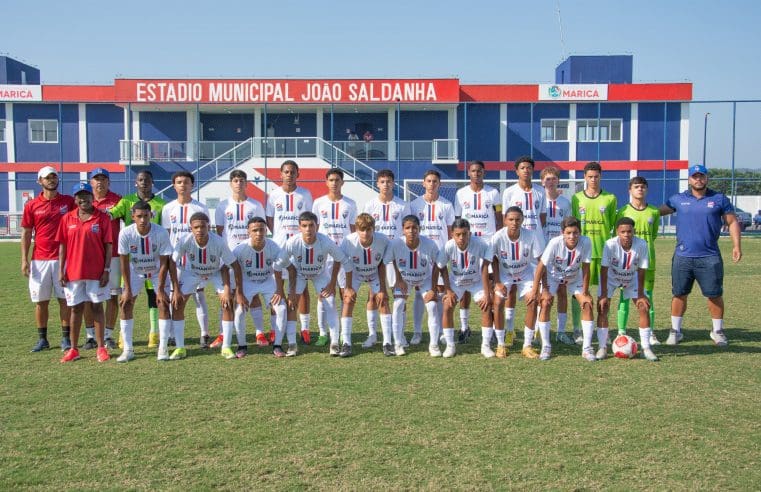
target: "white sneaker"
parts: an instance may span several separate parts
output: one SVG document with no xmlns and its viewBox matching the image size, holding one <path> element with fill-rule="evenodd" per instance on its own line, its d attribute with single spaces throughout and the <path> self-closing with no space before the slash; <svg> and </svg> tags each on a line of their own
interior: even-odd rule
<svg viewBox="0 0 761 492">
<path fill-rule="evenodd" d="M 456 352 L 456 348 L 454 344 L 447 344 L 445 349 L 443 353 L 443 357 L 446 358 L 451 358 L 455 356 Z"/>
<path fill-rule="evenodd" d="M 160 361 L 167 361 L 169 360 L 169 356 L 168 347 L 159 347 L 159 349 L 157 355 L 157 360 Z"/>
<path fill-rule="evenodd" d="M 286 353 L 286 357 L 292 357 L 297 355 L 298 353 L 298 348 L 297 344 L 289 344 Z"/>
<path fill-rule="evenodd" d="M 438 344 L 433 344 L 429 345 L 429 353 L 431 357 L 441 357 L 442 353 L 440 349 Z"/>
<path fill-rule="evenodd" d="M 726 347 L 728 344 L 728 340 L 723 330 L 713 331 L 713 329 L 710 333 L 710 337 L 714 342 L 716 346 L 722 347 Z"/>
<path fill-rule="evenodd" d="M 582 345 L 583 343 L 583 335 L 581 330 L 578 330 L 574 329 L 573 334 L 573 338 L 576 345 Z"/>
<path fill-rule="evenodd" d="M 135 358 L 134 353 L 134 351 L 130 350 L 124 350 L 121 355 L 117 358 L 117 362 L 121 363 L 125 363 L 134 359 Z"/>
<path fill-rule="evenodd" d="M 659 359 L 654 353 L 651 348 L 644 348 L 642 354 L 643 352 L 643 356 L 646 360 L 654 362 L 659 360 Z"/>
<path fill-rule="evenodd" d="M 340 349 L 339 345 L 337 344 L 331 344 L 329 348 L 329 352 L 330 356 L 336 357 L 339 355 Z"/>
<path fill-rule="evenodd" d="M 548 361 L 551 357 L 551 346 L 547 345 L 549 346 L 546 346 L 542 347 L 541 352 L 539 358 L 539 360 L 544 361 Z"/>
<path fill-rule="evenodd" d="M 396 344 L 398 345 L 395 345 L 395 355 L 398 356 L 402 356 L 406 355 L 406 352 L 404 348 L 405 347 L 400 344 Z"/>
<path fill-rule="evenodd" d="M 443 345 L 446 345 L 446 336 L 442 333 L 439 338 L 439 343 Z"/>
<path fill-rule="evenodd" d="M 362 343 L 362 347 L 366 349 L 372 348 L 377 342 L 377 336 L 373 335 L 370 336 L 369 335 L 365 342 Z"/>
<path fill-rule="evenodd" d="M 608 350 L 606 345 L 602 345 L 598 350 L 595 356 L 597 360 L 605 360 L 607 357 Z"/>
<path fill-rule="evenodd" d="M 683 339 L 683 334 L 681 331 L 677 331 L 672 329 L 670 332 L 665 344 L 670 346 L 674 346 L 681 342 Z"/>
<path fill-rule="evenodd" d="M 661 343 L 657 338 L 655 334 L 656 333 L 651 333 L 650 340 L 650 345 L 661 345 Z"/>
<path fill-rule="evenodd" d="M 589 348 L 583 350 L 582 355 L 582 357 L 586 360 L 590 362 L 594 362 L 598 360 L 597 359 L 593 348 L 589 346 Z"/>
<path fill-rule="evenodd" d="M 481 348 L 481 354 L 486 358 L 494 358 L 495 356 L 495 352 L 487 345 L 482 345 Z"/>
<path fill-rule="evenodd" d="M 422 333 L 414 333 L 409 343 L 411 345 L 419 345 L 422 341 Z"/>
</svg>

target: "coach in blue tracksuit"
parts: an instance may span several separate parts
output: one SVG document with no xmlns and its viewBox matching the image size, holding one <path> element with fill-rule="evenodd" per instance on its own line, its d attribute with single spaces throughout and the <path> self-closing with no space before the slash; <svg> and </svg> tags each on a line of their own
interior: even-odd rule
<svg viewBox="0 0 761 492">
<path fill-rule="evenodd" d="M 672 327 L 666 345 L 677 345 L 682 339 L 682 318 L 686 310 L 687 298 L 696 279 L 703 294 L 707 299 L 712 322 L 711 338 L 717 346 L 724 347 L 728 344 L 723 328 L 724 305 L 722 296 L 723 292 L 723 263 L 718 244 L 718 240 L 723 222 L 727 223 L 733 244 L 732 257 L 734 262 L 739 262 L 742 256 L 740 223 L 736 220 L 734 208 L 726 196 L 707 187 L 707 169 L 702 165 L 694 165 L 689 168 L 688 190 L 671 196 L 665 204 L 660 207 L 661 216 L 676 212 L 676 227 L 677 243 L 672 262 L 672 302 L 671 311 Z"/>
</svg>

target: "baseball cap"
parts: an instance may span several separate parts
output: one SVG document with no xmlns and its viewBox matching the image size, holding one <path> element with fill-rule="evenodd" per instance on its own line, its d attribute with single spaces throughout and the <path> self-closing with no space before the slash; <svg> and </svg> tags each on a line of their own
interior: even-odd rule
<svg viewBox="0 0 761 492">
<path fill-rule="evenodd" d="M 702 174 L 707 175 L 707 170 L 705 166 L 698 164 L 694 165 L 689 168 L 689 176 L 691 176 L 697 173 L 701 173 Z"/>
<path fill-rule="evenodd" d="M 75 195 L 80 192 L 87 192 L 91 194 L 93 194 L 92 188 L 89 184 L 85 183 L 77 183 L 73 186 L 72 191 L 72 195 Z"/>
<path fill-rule="evenodd" d="M 104 168 L 97 168 L 90 172 L 90 178 L 93 178 L 99 175 L 103 175 L 108 178 L 110 179 L 110 175 L 108 170 Z"/>
<path fill-rule="evenodd" d="M 39 170 L 37 175 L 39 180 L 40 179 L 44 178 L 51 174 L 55 174 L 58 175 L 58 172 L 54 167 L 50 166 L 45 166 Z"/>
</svg>

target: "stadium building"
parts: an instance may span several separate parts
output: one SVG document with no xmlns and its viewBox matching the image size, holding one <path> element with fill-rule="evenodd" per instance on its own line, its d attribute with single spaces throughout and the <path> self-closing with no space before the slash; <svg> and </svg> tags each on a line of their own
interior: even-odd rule
<svg viewBox="0 0 761 492">
<path fill-rule="evenodd" d="M 158 191 L 173 199 L 169 178 L 177 170 L 187 170 L 195 174 L 199 198 L 212 208 L 229 193 L 227 174 L 236 167 L 247 172 L 251 182 L 249 194 L 260 200 L 279 178 L 279 164 L 291 157 L 302 166 L 301 179 L 316 197 L 325 193 L 324 178 L 326 168 L 339 165 L 347 174 L 346 194 L 363 203 L 371 193 L 376 170 L 388 167 L 396 172 L 400 195 L 405 194 L 404 179 L 420 180 L 425 169 L 436 166 L 447 179 L 465 178 L 464 161 L 486 161 L 488 179 L 514 179 L 513 160 L 520 155 L 530 155 L 537 161 L 537 172 L 550 163 L 562 169 L 564 178 L 579 180 L 585 162 L 599 160 L 604 168 L 603 187 L 617 195 L 620 203 L 627 201 L 626 182 L 634 174 L 648 177 L 653 203 L 685 186 L 688 163 L 689 104 L 693 96 L 691 83 L 632 83 L 633 56 L 570 56 L 556 68 L 554 84 L 465 84 L 456 79 L 116 79 L 112 85 L 40 85 L 40 70 L 0 55 L 0 189 L 0 209 L 11 222 L 26 201 L 39 192 L 35 171 L 49 163 L 61 170 L 63 193 L 97 166 L 111 171 L 112 190 L 122 194 L 133 190 L 134 174 L 145 168 L 152 170 Z M 454 183 L 441 193 L 449 196 L 460 183 Z"/>
</svg>

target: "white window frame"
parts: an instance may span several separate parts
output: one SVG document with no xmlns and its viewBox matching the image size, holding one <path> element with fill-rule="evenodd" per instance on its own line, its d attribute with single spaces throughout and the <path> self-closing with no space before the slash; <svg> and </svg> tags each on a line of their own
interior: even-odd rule
<svg viewBox="0 0 761 492">
<path fill-rule="evenodd" d="M 28 119 L 28 125 L 29 143 L 59 143 L 59 135 L 58 120 L 54 119 Z M 33 134 L 32 123 L 42 122 L 42 128 L 43 140 L 37 140 L 33 139 Z M 47 140 L 47 133 L 53 130 L 49 130 L 45 127 L 49 124 L 55 124 L 55 140 Z"/>
<path fill-rule="evenodd" d="M 620 118 L 600 118 L 598 123 L 598 118 L 585 118 L 583 119 L 577 119 L 577 142 L 582 143 L 591 143 L 602 142 L 623 142 L 623 120 Z M 614 124 L 618 124 L 618 139 L 610 138 Z M 600 134 L 600 128 L 607 129 L 607 138 L 599 138 Z M 590 137 L 588 133 L 590 130 L 593 135 Z M 586 133 L 582 137 L 582 131 Z"/>
<path fill-rule="evenodd" d="M 543 142 L 568 142 L 569 119 L 565 118 L 550 118 L 546 119 L 540 119 L 540 140 Z M 557 138 L 558 128 L 558 122 L 565 122 L 566 139 L 561 139 Z M 552 138 L 546 138 L 544 132 L 545 128 L 545 124 L 550 124 L 552 129 Z M 547 126 L 549 129 L 549 125 Z"/>
<path fill-rule="evenodd" d="M 2 118 L 1 120 L 0 118 L 0 143 L 5 143 L 6 141 L 6 135 L 5 137 L 6 131 L 5 132 L 6 124 L 6 119 Z"/>
</svg>

